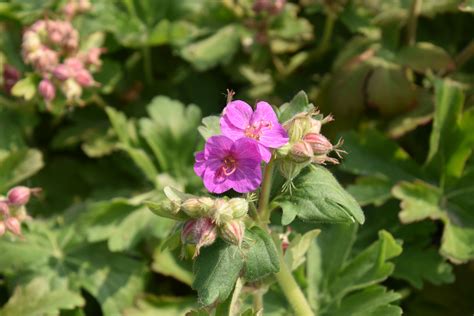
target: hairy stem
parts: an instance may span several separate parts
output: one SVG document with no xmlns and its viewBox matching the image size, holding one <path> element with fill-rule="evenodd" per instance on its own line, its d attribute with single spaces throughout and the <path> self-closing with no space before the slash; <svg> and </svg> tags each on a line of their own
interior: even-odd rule
<svg viewBox="0 0 474 316">
<path fill-rule="evenodd" d="M 272 158 L 265 168 L 263 177 L 261 193 L 260 194 L 258 206 L 258 212 L 263 223 L 268 223 L 270 218 L 270 210 L 268 206 L 270 197 L 272 178 L 274 166 L 274 162 Z"/>
<path fill-rule="evenodd" d="M 315 316 L 304 294 L 298 285 L 286 263 L 283 256 L 281 251 L 279 257 L 280 261 L 280 271 L 275 274 L 276 279 L 280 287 L 288 301 L 292 307 L 294 311 L 296 316 Z"/>
<path fill-rule="evenodd" d="M 418 16 L 420 13 L 422 5 L 422 0 L 412 0 L 408 18 L 407 27 L 407 41 L 408 45 L 412 45 L 415 44 L 416 40 L 417 22 Z"/>
<path fill-rule="evenodd" d="M 274 275 L 287 300 L 291 304 L 296 316 L 314 316 L 314 314 L 302 291 L 293 276 L 284 259 L 282 252 L 279 250 L 279 255 L 280 271 Z M 266 166 L 262 183 L 262 188 L 259 199 L 258 211 L 262 216 L 262 222 L 259 224 L 267 231 L 269 231 L 268 224 L 271 210 L 268 207 L 272 182 L 272 177 L 274 166 L 273 158 Z M 259 305 L 264 303 L 258 302 L 259 298 L 254 298 L 254 306 L 258 304 Z"/>
<path fill-rule="evenodd" d="M 262 309 L 263 311 L 263 293 L 259 290 L 257 290 L 253 295 L 253 306 L 254 312 L 259 313 Z"/>
</svg>

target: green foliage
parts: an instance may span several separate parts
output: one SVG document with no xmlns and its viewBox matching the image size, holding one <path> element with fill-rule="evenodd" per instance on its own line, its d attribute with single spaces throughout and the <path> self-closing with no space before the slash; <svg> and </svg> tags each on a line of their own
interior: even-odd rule
<svg viewBox="0 0 474 316">
<path fill-rule="evenodd" d="M 351 222 L 364 223 L 364 215 L 358 204 L 340 185 L 328 170 L 322 167 L 311 166 L 304 172 L 295 179 L 294 184 L 296 188 L 289 194 L 282 194 L 275 199 L 275 203 L 281 207 L 283 211 L 282 224 L 287 225 L 297 217 L 304 221 L 316 223 L 349 223 Z"/>
<path fill-rule="evenodd" d="M 246 245 L 242 246 L 249 249 L 245 253 L 245 272 L 244 277 L 249 281 L 254 281 L 279 271 L 279 267 L 278 254 L 274 243 L 269 235 L 259 227 L 255 226 L 246 231 Z"/>
</svg>

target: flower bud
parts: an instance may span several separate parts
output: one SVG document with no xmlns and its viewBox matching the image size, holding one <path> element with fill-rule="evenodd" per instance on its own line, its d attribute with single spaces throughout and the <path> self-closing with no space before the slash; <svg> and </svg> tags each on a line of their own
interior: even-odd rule
<svg viewBox="0 0 474 316">
<path fill-rule="evenodd" d="M 6 216 L 8 216 L 10 212 L 9 209 L 9 207 L 6 201 L 0 201 L 0 211 L 1 215 Z"/>
<path fill-rule="evenodd" d="M 240 247 L 241 244 L 244 236 L 245 228 L 245 224 L 240 220 L 233 220 L 226 223 L 219 227 L 219 233 L 222 239 L 229 243 L 237 245 Z"/>
<path fill-rule="evenodd" d="M 56 91 L 54 86 L 51 81 L 47 79 L 43 79 L 39 84 L 38 88 L 40 93 L 46 101 L 50 101 L 54 99 L 56 94 Z"/>
<path fill-rule="evenodd" d="M 93 85 L 94 83 L 93 77 L 92 76 L 88 70 L 84 69 L 77 70 L 74 77 L 77 82 L 78 83 L 83 87 L 89 87 Z"/>
<path fill-rule="evenodd" d="M 232 218 L 234 219 L 238 219 L 244 217 L 248 212 L 249 205 L 247 200 L 242 198 L 232 198 L 227 202 L 229 207 L 231 210 Z"/>
<path fill-rule="evenodd" d="M 299 141 L 291 147 L 290 153 L 289 155 L 290 159 L 291 159 L 296 162 L 301 163 L 307 162 L 311 160 L 314 154 L 310 144 L 308 142 L 304 141 Z"/>
<path fill-rule="evenodd" d="M 218 198 L 214 201 L 214 205 L 211 211 L 212 212 L 212 216 L 214 220 L 217 225 L 220 225 L 233 219 L 233 211 L 229 204 L 228 200 Z"/>
<path fill-rule="evenodd" d="M 105 49 L 104 48 L 100 48 L 94 47 L 96 48 L 91 48 L 87 53 L 85 57 L 85 63 L 88 65 L 93 65 L 97 67 L 100 67 L 102 62 L 101 63 L 100 57 L 102 53 L 103 53 Z"/>
<path fill-rule="evenodd" d="M 4 222 L 2 221 L 0 221 L 0 236 L 3 236 L 4 235 L 6 231 L 6 227 Z"/>
<path fill-rule="evenodd" d="M 20 72 L 14 67 L 10 65 L 6 64 L 4 65 L 3 74 L 3 81 L 4 89 L 9 95 L 11 92 L 12 87 L 17 83 L 21 76 Z"/>
<path fill-rule="evenodd" d="M 283 125 L 288 134 L 290 143 L 296 142 L 302 139 L 303 137 L 311 127 L 311 122 L 312 120 L 309 113 L 303 112 L 305 113 L 300 113 L 296 115 L 291 119 Z"/>
<path fill-rule="evenodd" d="M 27 204 L 30 198 L 31 193 L 31 189 L 27 187 L 23 186 L 18 186 L 13 188 L 9 191 L 7 195 L 9 205 L 10 204 L 16 206 L 21 206 Z"/>
<path fill-rule="evenodd" d="M 191 217 L 196 218 L 207 216 L 209 213 L 211 208 L 213 207 L 214 203 L 213 199 L 212 199 L 208 197 L 201 197 L 199 198 L 192 198 L 188 199 L 181 204 L 181 207 L 184 212 L 185 213 Z"/>
<path fill-rule="evenodd" d="M 63 81 L 66 80 L 71 77 L 71 72 L 69 68 L 69 67 L 64 64 L 59 64 L 53 71 L 53 75 L 58 79 Z"/>
<path fill-rule="evenodd" d="M 312 160 L 313 163 L 318 164 L 324 165 L 328 162 L 337 165 L 335 164 L 339 164 L 339 160 L 335 158 L 330 157 L 326 155 L 316 155 L 318 156 L 314 156 Z"/>
<path fill-rule="evenodd" d="M 310 144 L 311 147 L 315 155 L 324 155 L 332 151 L 333 150 L 333 146 L 330 142 L 325 136 L 321 134 L 309 133 L 304 136 L 304 141 L 305 141 Z"/>
<path fill-rule="evenodd" d="M 73 100 L 79 98 L 82 94 L 82 88 L 74 79 L 70 78 L 70 79 L 65 80 L 61 88 L 64 94 L 68 100 Z"/>
<path fill-rule="evenodd" d="M 196 251 L 194 257 L 198 255 L 201 247 L 207 246 L 213 244 L 217 237 L 217 231 L 216 227 L 210 218 L 200 218 L 198 219 L 192 219 L 187 221 L 183 226 L 181 234 L 181 239 L 183 244 L 192 244 L 196 245 Z"/>
<path fill-rule="evenodd" d="M 19 220 L 15 217 L 8 217 L 4 222 L 7 229 L 7 230 L 11 232 L 15 235 L 20 236 L 21 234 L 21 224 Z"/>
</svg>

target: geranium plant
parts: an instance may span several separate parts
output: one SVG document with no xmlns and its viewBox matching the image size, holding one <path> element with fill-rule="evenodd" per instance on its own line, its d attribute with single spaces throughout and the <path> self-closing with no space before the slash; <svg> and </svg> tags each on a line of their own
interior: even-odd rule
<svg viewBox="0 0 474 316">
<path fill-rule="evenodd" d="M 299 109 L 293 104 L 282 107 L 278 115 L 272 106 L 264 101 L 258 101 L 254 109 L 243 100 L 232 100 L 233 93 L 230 90 L 227 103 L 219 119 L 220 134 L 208 135 L 203 150 L 195 154 L 194 172 L 201 178 L 208 193 L 200 196 L 187 194 L 169 186 L 164 189 L 167 201 L 146 203 L 158 215 L 177 220 L 174 232 L 162 246 L 166 248 L 181 247 L 181 258 L 192 258 L 194 262 L 194 278 L 193 287 L 197 290 L 200 304 L 209 312 L 226 308 L 233 316 L 246 305 L 241 293 L 243 288 L 250 288 L 253 296 L 253 312 L 262 313 L 265 309 L 263 298 L 267 287 L 276 280 L 296 315 L 314 315 L 318 310 L 312 307 L 291 271 L 303 262 L 308 246 L 300 245 L 291 247 L 300 247 L 297 259 L 288 247 L 295 240 L 289 229 L 286 234 L 284 227 L 273 219 L 273 210 L 283 208 L 283 221 L 286 226 L 298 216 L 311 212 L 309 222 L 343 222 L 364 223 L 364 216 L 356 202 L 342 189 L 334 178 L 321 165 L 339 162 L 332 154 L 341 155 L 340 142 L 334 146 L 321 132 L 321 126 L 333 120 L 332 116 L 324 117 L 311 104 L 303 103 Z M 293 183 L 303 171 L 312 176 L 315 181 L 331 181 L 318 188 L 311 184 L 303 182 Z M 322 203 L 332 204 L 340 213 L 329 212 L 326 219 L 315 212 Z M 301 192 L 314 189 L 310 198 L 300 196 Z M 302 92 L 296 99 L 306 100 Z M 314 230 L 308 240 L 318 235 Z"/>
</svg>

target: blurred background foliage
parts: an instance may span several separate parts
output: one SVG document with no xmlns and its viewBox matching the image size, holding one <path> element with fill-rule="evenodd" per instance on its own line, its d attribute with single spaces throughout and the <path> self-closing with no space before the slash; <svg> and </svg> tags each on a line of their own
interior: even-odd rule
<svg viewBox="0 0 474 316">
<path fill-rule="evenodd" d="M 19 183 L 43 188 L 43 195 L 28 207 L 35 220 L 24 227 L 25 241 L 4 237 L 0 242 L 0 291 L 1 315 L 118 315 L 180 315 L 194 304 L 191 263 L 179 260 L 176 253 L 161 250 L 160 244 L 173 228 L 173 223 L 153 215 L 141 202 L 162 198 L 162 187 L 169 185 L 195 193 L 202 190 L 202 184 L 192 171 L 193 154 L 204 143 L 197 130 L 203 117 L 219 113 L 225 105 L 226 89 L 234 89 L 237 98 L 249 101 L 266 100 L 277 107 L 293 98 L 301 89 L 324 114 L 332 113 L 337 120 L 326 131 L 333 139 L 342 134 L 348 155 L 341 167 L 332 169 L 364 208 L 367 223 L 359 228 L 324 227 L 316 245 L 308 253 L 308 266 L 302 265 L 295 273 L 310 272 L 315 258 L 326 251 L 333 233 L 348 240 L 335 242 L 334 249 L 343 249 L 350 256 L 337 262 L 343 267 L 348 259 L 373 250 L 394 238 L 403 244 L 374 257 L 382 263 L 380 278 L 368 281 L 375 302 L 380 297 L 402 307 L 406 315 L 470 315 L 474 310 L 472 297 L 474 246 L 473 161 L 470 155 L 474 144 L 474 36 L 474 2 L 469 0 L 199 0 L 95 0 L 89 13 L 77 17 L 73 22 L 86 42 L 105 47 L 102 70 L 93 76 L 101 87 L 83 95 L 85 106 L 46 111 L 36 96 L 28 100 L 3 92 L 0 97 L 0 194 Z M 9 63 L 23 73 L 29 72 L 20 55 L 21 31 L 40 18 L 54 18 L 65 2 L 54 0 L 13 0 L 0 2 L 0 69 Z M 400 313 L 395 309 L 354 309 L 343 310 L 328 304 L 323 312 L 329 315 L 388 315 Z M 265 296 L 266 315 L 287 315 L 277 288 Z M 298 280 L 311 293 L 311 282 L 324 282 L 317 279 Z M 291 223 L 296 232 L 307 232 L 303 222 Z M 213 118 L 202 121 L 211 129 Z"/>
</svg>

